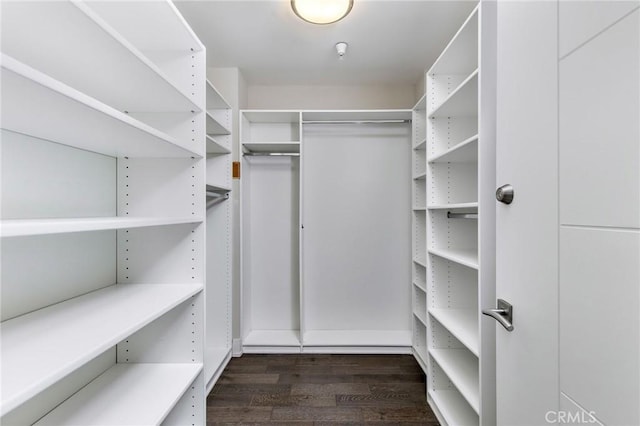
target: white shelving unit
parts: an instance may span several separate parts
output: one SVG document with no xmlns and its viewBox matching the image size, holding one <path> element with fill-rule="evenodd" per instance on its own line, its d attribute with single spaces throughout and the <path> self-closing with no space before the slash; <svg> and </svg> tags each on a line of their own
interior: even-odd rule
<svg viewBox="0 0 640 426">
<path fill-rule="evenodd" d="M 244 352 L 391 353 L 409 353 L 411 343 L 411 289 L 398 287 L 395 276 L 402 276 L 405 283 L 410 280 L 410 265 L 403 261 L 409 254 L 408 231 L 411 226 L 402 205 L 410 201 L 409 190 L 404 184 L 412 179 L 407 153 L 411 151 L 410 110 L 324 111 L 240 110 L 243 161 L 241 209 L 242 223 L 242 343 Z M 350 176 L 368 176 L 357 184 L 375 185 L 382 192 L 394 191 L 399 202 L 379 208 L 373 215 L 368 207 L 378 202 L 377 195 L 363 188 L 350 190 L 363 195 L 355 198 L 344 191 L 344 183 L 352 181 Z M 382 220 L 391 221 L 408 232 L 382 237 L 378 234 L 387 244 L 383 254 L 378 244 L 362 243 L 373 236 L 368 230 L 380 228 Z M 359 152 L 372 150 L 371 162 L 363 161 L 353 167 L 342 164 Z M 416 290 L 424 295 L 421 307 L 423 326 L 426 321 L 426 277 L 424 272 Z M 348 244 L 342 244 L 343 255 L 326 252 L 325 247 L 337 247 L 336 229 L 345 229 L 338 238 L 347 238 Z M 378 174 L 381 158 L 385 166 L 402 171 L 391 178 Z M 416 181 L 426 188 L 426 158 L 424 154 Z M 370 265 L 357 271 L 350 260 L 358 255 Z M 370 308 L 385 305 L 385 318 L 373 318 Z M 422 199 L 422 228 L 426 231 L 426 192 Z M 332 306 L 339 291 L 345 292 L 341 306 Z M 419 255 L 426 266 L 426 247 Z M 426 330 L 422 347 L 426 361 Z M 326 179 L 328 170 L 335 170 L 331 179 Z M 344 236 L 356 232 L 360 237 Z"/>
<path fill-rule="evenodd" d="M 412 195 L 412 275 L 413 331 L 412 344 L 414 356 L 423 369 L 427 373 L 427 291 L 426 287 L 427 265 L 427 246 L 426 241 L 427 237 L 426 208 L 427 187 L 426 178 L 427 169 L 426 144 L 426 96 L 423 96 L 415 105 L 412 112 L 412 161 L 413 165 Z"/>
<path fill-rule="evenodd" d="M 207 131 L 206 139 L 207 193 L 206 216 L 207 236 L 206 241 L 207 259 L 206 263 L 207 277 L 205 286 L 206 316 L 205 347 L 204 351 L 206 392 L 210 392 L 231 358 L 232 342 L 232 205 L 230 198 L 232 187 L 231 130 L 233 126 L 231 106 L 209 80 L 206 80 L 206 91 Z M 215 116 L 215 124 L 211 123 Z"/>
<path fill-rule="evenodd" d="M 170 2 L 59 2 L 11 2 L 2 5 L 2 194 L 1 228 L 2 248 L 2 395 L 0 421 L 4 424 L 205 424 L 205 399 L 203 346 L 205 325 L 205 201 L 205 76 L 205 49 Z"/>
<path fill-rule="evenodd" d="M 426 74 L 426 224 L 427 337 L 428 365 L 427 378 L 428 400 L 442 424 L 495 425 L 495 387 L 490 378 L 495 376 L 495 326 L 485 326 L 481 320 L 481 307 L 494 305 L 495 267 L 495 224 L 494 203 L 491 194 L 495 187 L 495 137 L 492 122 L 495 118 L 493 53 L 495 6 L 482 1 L 464 23 L 440 56 Z"/>
<path fill-rule="evenodd" d="M 240 114 L 240 141 L 243 154 L 241 188 L 242 253 L 241 272 L 242 291 L 241 300 L 241 338 L 244 352 L 300 352 L 301 343 L 300 326 L 300 306 L 299 241 L 300 175 L 301 115 L 299 111 L 282 111 L 242 110 Z M 272 248 L 276 240 L 278 249 Z"/>
</svg>

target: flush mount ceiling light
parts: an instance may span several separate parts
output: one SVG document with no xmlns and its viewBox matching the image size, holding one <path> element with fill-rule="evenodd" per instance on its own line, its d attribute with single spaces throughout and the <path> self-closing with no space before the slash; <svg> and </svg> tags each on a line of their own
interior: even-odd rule
<svg viewBox="0 0 640 426">
<path fill-rule="evenodd" d="M 296 15 L 306 21 L 315 24 L 328 24 L 336 22 L 344 18 L 351 10 L 353 6 L 353 0 L 291 0 L 291 6 Z"/>
</svg>

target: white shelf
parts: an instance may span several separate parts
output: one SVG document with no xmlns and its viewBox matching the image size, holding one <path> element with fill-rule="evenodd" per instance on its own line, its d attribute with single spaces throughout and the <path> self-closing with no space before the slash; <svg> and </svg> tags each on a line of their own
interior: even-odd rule
<svg viewBox="0 0 640 426">
<path fill-rule="evenodd" d="M 413 262 L 425 268 L 427 267 L 427 265 L 426 258 L 416 257 L 414 257 Z"/>
<path fill-rule="evenodd" d="M 478 269 L 478 254 L 476 249 L 447 248 L 428 248 L 429 253 L 468 267 L 474 269 Z"/>
<path fill-rule="evenodd" d="M 414 310 L 413 314 L 426 328 L 427 324 L 427 321 L 425 317 L 422 313 L 417 312 Z"/>
<path fill-rule="evenodd" d="M 479 331 L 477 313 L 474 309 L 454 309 L 442 308 L 434 309 L 428 309 L 428 313 L 434 318 L 475 355 L 478 356 L 479 352 L 479 340 L 478 335 Z"/>
<path fill-rule="evenodd" d="M 415 178 L 412 179 L 417 180 L 422 180 L 426 179 L 426 172 L 424 172 L 420 174 L 413 177 Z"/>
<path fill-rule="evenodd" d="M 469 405 L 460 395 L 457 390 L 429 390 L 428 394 L 436 406 L 436 409 L 442 416 L 447 425 L 452 426 L 474 426 L 479 425 L 479 415 L 473 411 Z"/>
<path fill-rule="evenodd" d="M 417 151 L 420 150 L 425 150 L 426 148 L 426 138 L 423 139 L 415 145 L 413 149 Z"/>
<path fill-rule="evenodd" d="M 413 285 L 422 291 L 426 293 L 426 287 L 425 287 L 421 285 L 416 282 L 413 282 Z"/>
<path fill-rule="evenodd" d="M 432 349 L 428 351 L 433 358 L 475 411 L 478 414 L 480 407 L 479 386 L 479 371 L 478 358 L 465 349 Z"/>
<path fill-rule="evenodd" d="M 35 2 L 9 2 L 3 5 L 3 51 L 25 63 L 121 111 L 138 112 L 150 112 L 201 111 L 199 107 L 185 94 L 149 59 L 100 17 L 86 3 L 54 2 L 47 4 Z M 83 52 L 80 60 L 69 60 L 68 52 Z M 31 22 L 37 31 L 21 22 Z M 25 49 L 24 46 L 39 46 L 39 49 Z M 122 82 L 136 82 L 134 87 Z M 50 53 L 46 55 L 40 54 L 43 50 Z M 91 48 L 99 45 L 99 49 Z"/>
<path fill-rule="evenodd" d="M 204 219 L 197 217 L 178 218 L 156 217 L 100 217 L 96 218 L 72 218 L 50 219 L 9 219 L 0 221 L 0 237 L 15 237 L 64 233 L 110 230 L 173 225 L 195 223 L 201 223 Z"/>
<path fill-rule="evenodd" d="M 202 364 L 131 364 L 117 364 L 91 382 L 48 414 L 35 424 L 39 426 L 51 425 L 56 426 L 64 424 L 85 425 L 160 425 L 202 370 Z"/>
<path fill-rule="evenodd" d="M 417 102 L 412 109 L 415 111 L 424 111 L 426 108 L 426 94 L 423 94 L 422 96 Z"/>
<path fill-rule="evenodd" d="M 243 143 L 243 147 L 249 152 L 262 153 L 300 153 L 300 142 L 288 141 L 286 142 L 247 142 Z"/>
<path fill-rule="evenodd" d="M 440 154 L 427 159 L 428 163 L 454 163 L 478 162 L 478 136 L 477 134 L 454 146 Z"/>
<path fill-rule="evenodd" d="M 231 153 L 231 149 L 226 144 L 221 142 L 217 139 L 210 136 L 211 135 L 206 135 L 206 154 L 227 154 Z"/>
<path fill-rule="evenodd" d="M 470 117 L 477 116 L 478 112 L 478 71 L 477 69 L 468 77 L 438 106 L 427 115 L 430 117 Z"/>
<path fill-rule="evenodd" d="M 215 109 L 230 109 L 231 107 L 230 105 L 224 98 L 211 82 L 207 78 L 206 83 L 206 110 Z"/>
<path fill-rule="evenodd" d="M 127 337 L 202 290 L 202 284 L 157 284 L 124 284 L 115 285 L 74 298 L 4 322 L 0 326 L 2 337 L 2 393 L 1 412 L 8 412 L 26 401 Z"/>
<path fill-rule="evenodd" d="M 93 9 L 123 36 L 142 51 L 177 51 L 187 55 L 193 51 L 198 52 L 203 51 L 204 47 L 172 2 L 164 0 L 147 2 L 143 1 L 90 1 L 86 3 Z"/>
<path fill-rule="evenodd" d="M 299 330 L 252 330 L 243 340 L 243 346 L 300 346 Z"/>
<path fill-rule="evenodd" d="M 298 123 L 300 118 L 300 111 L 268 110 L 243 110 L 240 114 L 244 117 L 251 123 Z"/>
<path fill-rule="evenodd" d="M 440 75 L 457 74 L 466 70 L 468 72 L 478 67 L 478 15 L 479 15 L 477 6 L 457 32 L 434 63 L 428 72 L 429 75 Z"/>
<path fill-rule="evenodd" d="M 214 115 L 215 110 L 207 110 L 206 115 L 206 133 L 209 135 L 231 135 L 231 130 L 227 126 L 219 121 Z"/>
<path fill-rule="evenodd" d="M 205 377 L 205 383 L 209 384 L 210 381 L 215 377 L 217 373 L 220 373 L 222 368 L 226 365 L 225 361 L 231 357 L 231 347 L 206 347 L 204 353 L 205 364 L 207 365 L 208 377 Z"/>
<path fill-rule="evenodd" d="M 414 207 L 411 209 L 415 212 L 426 212 L 426 207 Z"/>
<path fill-rule="evenodd" d="M 4 105 L 11 105 L 11 108 L 4 108 L 2 112 L 2 127 L 8 130 L 98 153 L 118 157 L 202 157 L 174 138 L 161 132 L 78 91 L 3 54 L 2 59 L 2 101 Z"/>
<path fill-rule="evenodd" d="M 331 347 L 342 346 L 352 347 L 359 346 L 389 346 L 394 347 L 407 346 L 411 346 L 411 332 L 408 330 L 311 330 L 304 332 L 304 346 L 327 346 Z"/>
<path fill-rule="evenodd" d="M 428 208 L 430 210 L 442 210 L 465 209 L 478 208 L 478 202 L 470 202 L 468 203 L 463 203 L 443 204 L 429 205 Z"/>
</svg>

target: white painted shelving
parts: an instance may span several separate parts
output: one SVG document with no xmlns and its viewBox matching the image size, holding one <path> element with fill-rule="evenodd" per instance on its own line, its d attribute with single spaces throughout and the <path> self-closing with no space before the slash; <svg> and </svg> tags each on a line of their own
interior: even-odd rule
<svg viewBox="0 0 640 426">
<path fill-rule="evenodd" d="M 205 424 L 204 340 L 205 322 L 205 98 L 205 49 L 171 2 L 103 2 L 59 1 L 55 2 L 12 2 L 4 4 L 1 18 L 2 54 L 2 216 L 0 223 L 3 251 L 1 347 L 2 392 L 0 422 L 4 424 Z"/>
<path fill-rule="evenodd" d="M 482 306 L 491 306 L 495 301 L 495 200 L 490 196 L 495 189 L 495 122 L 495 63 L 491 62 L 495 47 L 495 3 L 480 2 L 426 74 L 426 145 L 427 193 L 426 197 L 427 307 L 428 312 L 427 329 L 428 366 L 427 377 L 428 400 L 442 424 L 495 425 L 495 386 L 491 379 L 495 373 L 495 326 L 485 324 L 480 313 Z"/>
</svg>

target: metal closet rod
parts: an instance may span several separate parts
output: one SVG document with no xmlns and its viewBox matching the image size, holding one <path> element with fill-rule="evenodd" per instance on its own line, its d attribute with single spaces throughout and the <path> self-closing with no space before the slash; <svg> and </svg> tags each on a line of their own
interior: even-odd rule
<svg viewBox="0 0 640 426">
<path fill-rule="evenodd" d="M 270 152 L 247 152 L 242 154 L 245 156 L 289 156 L 296 157 L 301 155 L 298 153 L 290 153 Z"/>
<path fill-rule="evenodd" d="M 447 214 L 447 218 L 456 219 L 478 219 L 478 214 L 476 213 L 456 213 L 448 211 Z"/>
<path fill-rule="evenodd" d="M 314 120 L 302 121 L 302 124 L 380 124 L 378 123 L 387 124 L 394 124 L 411 123 L 411 119 L 385 119 L 375 120 Z"/>
<path fill-rule="evenodd" d="M 213 206 L 229 199 L 229 194 L 227 193 L 228 194 L 221 195 L 218 197 L 217 197 L 210 201 L 207 201 L 206 205 L 206 209 L 208 209 Z"/>
</svg>

